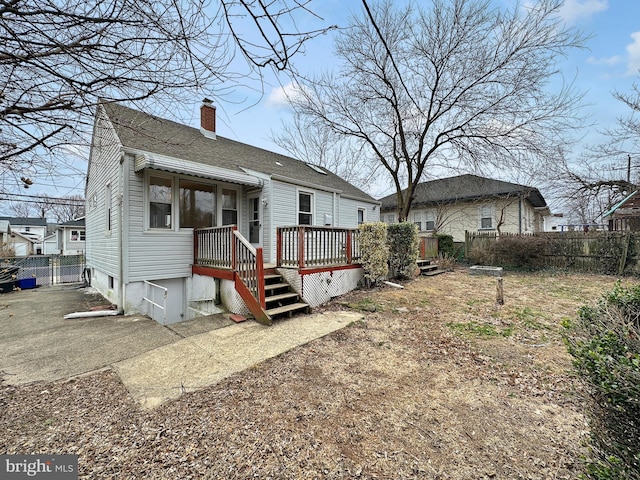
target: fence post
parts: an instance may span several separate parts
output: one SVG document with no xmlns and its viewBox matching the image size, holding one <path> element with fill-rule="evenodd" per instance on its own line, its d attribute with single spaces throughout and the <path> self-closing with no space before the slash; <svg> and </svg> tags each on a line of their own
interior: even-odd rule
<svg viewBox="0 0 640 480">
<path fill-rule="evenodd" d="M 624 272 L 625 267 L 631 238 L 631 232 L 627 232 L 626 236 L 626 240 L 624 245 L 622 254 L 620 260 L 619 266 L 618 275 L 622 275 Z"/>
</svg>

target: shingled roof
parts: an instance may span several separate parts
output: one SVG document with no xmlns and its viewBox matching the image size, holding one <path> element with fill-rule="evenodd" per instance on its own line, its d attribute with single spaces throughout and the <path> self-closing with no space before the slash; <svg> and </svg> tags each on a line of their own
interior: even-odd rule
<svg viewBox="0 0 640 480">
<path fill-rule="evenodd" d="M 191 161 L 236 172 L 242 172 L 247 169 L 304 185 L 316 186 L 340 193 L 344 196 L 369 202 L 377 202 L 374 198 L 326 169 L 309 165 L 299 160 L 216 135 L 215 139 L 209 138 L 201 133 L 199 129 L 138 111 L 116 103 L 102 103 L 104 108 L 123 146 L 133 150 L 158 154 L 178 159 Z"/>
<path fill-rule="evenodd" d="M 547 207 L 546 202 L 537 188 L 487 178 L 468 174 L 420 183 L 417 186 L 414 193 L 413 207 L 431 206 L 446 203 L 451 203 L 509 196 L 518 196 L 523 195 L 534 207 L 541 208 Z M 382 210 L 392 210 L 397 208 L 397 199 L 395 193 L 380 199 Z"/>
</svg>

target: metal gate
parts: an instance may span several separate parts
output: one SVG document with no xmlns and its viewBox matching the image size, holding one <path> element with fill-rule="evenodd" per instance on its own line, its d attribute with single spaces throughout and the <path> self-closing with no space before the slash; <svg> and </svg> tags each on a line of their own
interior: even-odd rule
<svg viewBox="0 0 640 480">
<path fill-rule="evenodd" d="M 15 257 L 0 259 L 0 267 L 3 265 L 13 265 L 19 268 L 16 281 L 36 278 L 36 285 L 41 286 L 68 283 L 77 283 L 83 281 L 83 273 L 85 266 L 85 259 L 84 255 L 37 255 L 39 256 L 19 257 Z"/>
</svg>

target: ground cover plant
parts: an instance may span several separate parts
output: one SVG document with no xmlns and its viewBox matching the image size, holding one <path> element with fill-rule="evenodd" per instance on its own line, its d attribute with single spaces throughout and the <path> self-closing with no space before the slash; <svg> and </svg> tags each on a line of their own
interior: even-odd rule
<svg viewBox="0 0 640 480">
<path fill-rule="evenodd" d="M 562 337 L 562 323 L 576 318 L 579 307 L 594 301 L 614 287 L 616 279 L 608 276 L 549 274 L 509 274 L 504 277 L 504 305 L 495 304 L 496 278 L 470 275 L 460 267 L 451 273 L 403 282 L 404 289 L 382 286 L 355 291 L 324 306 L 324 311 L 349 309 L 362 312 L 362 319 L 341 330 L 269 360 L 207 388 L 186 392 L 180 399 L 146 412 L 135 404 L 113 370 L 101 371 L 69 381 L 0 387 L 0 452 L 25 454 L 47 452 L 79 454 L 80 479 L 195 478 L 226 479 L 264 478 L 285 479 L 576 479 L 581 473 L 589 432 L 578 380 Z"/>
</svg>

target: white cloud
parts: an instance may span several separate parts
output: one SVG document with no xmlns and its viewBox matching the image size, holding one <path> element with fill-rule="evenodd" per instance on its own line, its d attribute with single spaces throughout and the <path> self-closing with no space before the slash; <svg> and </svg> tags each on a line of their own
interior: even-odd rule
<svg viewBox="0 0 640 480">
<path fill-rule="evenodd" d="M 299 95 L 298 87 L 291 82 L 288 83 L 288 84 L 274 88 L 270 93 L 267 99 L 266 104 L 270 106 L 278 108 L 283 107 L 287 107 L 289 104 L 289 99 L 295 99 L 295 97 Z"/>
<path fill-rule="evenodd" d="M 587 59 L 587 63 L 594 65 L 602 65 L 610 67 L 617 65 L 623 61 L 623 57 L 617 55 L 610 57 L 605 57 L 597 58 L 592 56 Z"/>
<path fill-rule="evenodd" d="M 559 15 L 569 24 L 574 24 L 582 20 L 588 19 L 595 14 L 605 10 L 608 8 L 608 0 L 566 0 L 559 10 Z"/>
<path fill-rule="evenodd" d="M 634 41 L 628 45 L 626 48 L 628 55 L 627 75 L 638 75 L 640 68 L 640 31 L 631 34 L 631 37 Z"/>
</svg>

